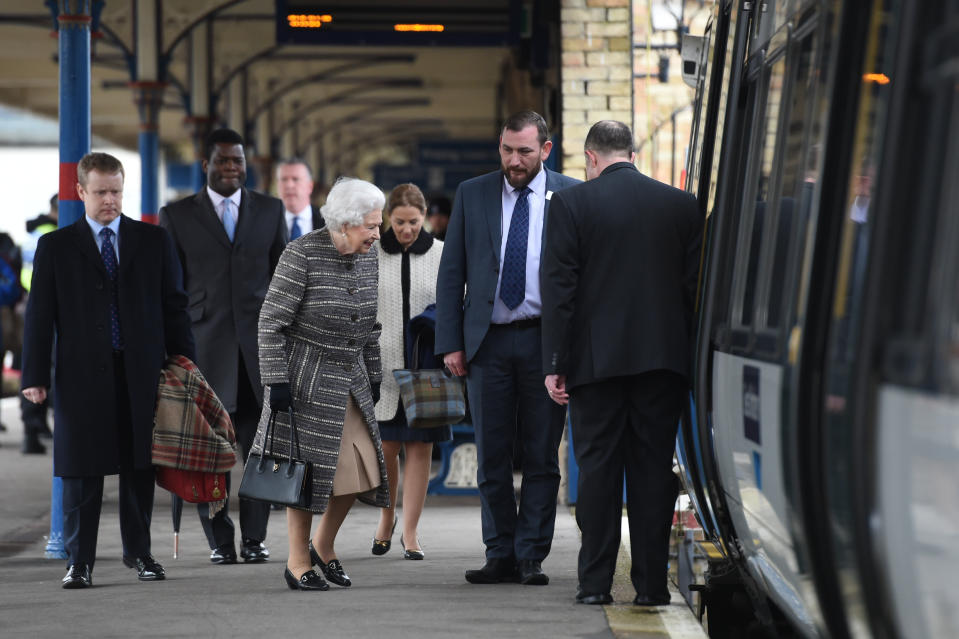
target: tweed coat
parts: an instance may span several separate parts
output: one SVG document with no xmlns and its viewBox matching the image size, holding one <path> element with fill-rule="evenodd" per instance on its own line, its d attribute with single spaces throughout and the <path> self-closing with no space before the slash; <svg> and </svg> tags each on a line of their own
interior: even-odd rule
<svg viewBox="0 0 959 639">
<path fill-rule="evenodd" d="M 323 228 L 304 235 L 288 244 L 281 256 L 261 310 L 258 327 L 260 375 L 264 384 L 290 383 L 302 457 L 312 464 L 313 484 L 311 510 L 318 513 L 326 510 L 336 469 L 348 398 L 351 394 L 363 415 L 376 451 L 381 482 L 375 490 L 359 495 L 361 501 L 379 507 L 389 506 L 389 494 L 385 462 L 369 384 L 380 382 L 382 377 L 378 339 L 382 328 L 377 320 L 378 259 L 375 246 L 368 254 L 341 255 L 333 244 L 328 229 Z M 289 417 L 281 413 L 278 417 L 273 451 L 286 455 L 290 445 Z M 252 452 L 262 452 L 270 415 L 268 387 Z"/>
</svg>

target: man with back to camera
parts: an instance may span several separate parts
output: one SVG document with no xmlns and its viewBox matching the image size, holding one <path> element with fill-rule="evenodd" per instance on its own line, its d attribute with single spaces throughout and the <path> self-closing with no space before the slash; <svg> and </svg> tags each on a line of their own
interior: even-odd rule
<svg viewBox="0 0 959 639">
<path fill-rule="evenodd" d="M 476 584 L 518 582 L 529 585 L 545 585 L 549 582 L 540 565 L 551 549 L 559 481 L 558 450 L 564 423 L 564 410 L 550 401 L 542 386 L 539 283 L 540 251 L 552 193 L 579 181 L 545 169 L 543 165 L 552 147 L 544 118 L 533 111 L 524 111 L 508 118 L 500 135 L 501 169 L 463 182 L 457 189 L 437 280 L 436 353 L 445 353 L 444 362 L 453 374 L 466 377 L 477 449 L 483 537 L 486 548 L 486 564 L 480 569 L 466 570 L 466 581 Z M 522 488 L 518 510 L 513 488 L 513 451 L 518 432 L 522 450 Z"/>
<path fill-rule="evenodd" d="M 244 460 L 248 454 L 256 431 L 263 395 L 257 356 L 257 328 L 259 312 L 279 257 L 285 246 L 288 232 L 281 200 L 244 188 L 246 168 L 242 136 L 229 129 L 218 129 L 207 138 L 203 163 L 208 183 L 199 193 L 164 207 L 159 211 L 159 223 L 172 234 L 183 269 L 190 315 L 197 344 L 196 363 L 231 416 Z M 264 562 L 270 557 L 265 540 L 270 505 L 240 498 L 241 557 L 247 562 Z M 228 504 L 210 519 L 208 504 L 198 504 L 198 514 L 211 549 L 212 564 L 234 564 L 237 560 L 233 523 Z M 231 476 L 227 475 L 227 488 L 229 493 Z"/>
<path fill-rule="evenodd" d="M 703 220 L 693 196 L 643 175 L 634 166 L 632 134 L 624 123 L 608 120 L 594 124 L 585 141 L 587 182 L 554 195 L 542 264 L 543 334 L 543 366 L 547 391 L 558 405 L 569 403 L 573 446 L 579 473 L 576 519 L 582 533 L 576 602 L 588 604 L 612 603 L 610 593 L 620 541 L 623 477 L 625 472 L 632 560 L 631 573 L 636 605 L 663 605 L 671 600 L 667 587 L 668 538 L 679 483 L 671 468 L 678 423 L 689 388 L 694 302 L 698 277 Z"/>
<path fill-rule="evenodd" d="M 124 170 L 118 159 L 105 153 L 89 153 L 78 162 L 78 191 L 86 215 L 75 223 L 40 237 L 35 256 L 31 290 L 26 313 L 22 383 L 24 396 L 33 403 L 42 404 L 50 387 L 52 352 L 56 332 L 54 474 L 63 480 L 64 544 L 70 561 L 63 588 L 91 587 L 105 475 L 119 474 L 119 512 L 124 564 L 137 570 L 140 581 L 164 580 L 164 569 L 151 556 L 150 526 L 155 488 L 151 444 L 158 380 L 167 355 L 195 356 L 179 261 L 166 231 L 121 215 Z"/>
<path fill-rule="evenodd" d="M 280 161 L 277 165 L 276 172 L 276 182 L 278 190 L 278 194 L 283 202 L 285 209 L 284 215 L 288 230 L 288 240 L 291 241 L 314 230 L 321 228 L 324 224 L 323 218 L 318 209 L 312 206 L 310 200 L 314 187 L 312 171 L 308 163 L 301 158 L 289 158 Z"/>
</svg>

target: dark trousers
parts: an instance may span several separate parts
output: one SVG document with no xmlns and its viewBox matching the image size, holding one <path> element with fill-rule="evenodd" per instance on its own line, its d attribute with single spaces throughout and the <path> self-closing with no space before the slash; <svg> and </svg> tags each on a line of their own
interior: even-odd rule
<svg viewBox="0 0 959 639">
<path fill-rule="evenodd" d="M 620 541 L 623 478 L 625 472 L 632 563 L 631 580 L 637 593 L 654 597 L 667 595 L 667 573 L 669 534 L 675 502 L 678 495 L 678 480 L 671 469 L 678 424 L 688 388 L 686 380 L 675 372 L 659 370 L 637 375 L 613 378 L 573 388 L 570 395 L 571 434 L 579 473 L 576 517 L 582 536 L 578 565 L 579 584 L 583 592 L 593 594 L 610 592 Z"/>
<path fill-rule="evenodd" d="M 541 335 L 539 326 L 493 325 L 469 366 L 467 384 L 478 455 L 477 477 L 481 501 L 482 528 L 487 558 L 543 559 L 548 555 L 553 537 L 559 481 L 558 447 L 562 434 L 565 410 L 548 398 L 541 367 Z M 522 486 L 518 508 L 513 488 L 513 451 L 518 434 L 522 453 Z"/>
<path fill-rule="evenodd" d="M 116 444 L 120 450 L 121 467 L 119 474 L 119 514 L 124 557 L 141 557 L 151 553 L 150 525 L 152 516 L 155 474 L 152 467 L 138 470 L 133 468 L 132 427 L 129 400 L 122 357 L 117 355 L 114 359 L 114 372 L 117 408 L 118 440 Z M 104 476 L 62 477 L 63 491 L 62 504 L 64 519 L 64 544 L 70 563 L 85 563 L 94 566 L 104 481 Z"/>
<path fill-rule="evenodd" d="M 69 563 L 86 563 L 92 567 L 95 561 L 96 549 L 104 482 L 104 476 L 85 477 L 62 477 L 63 493 L 62 503 L 64 518 L 64 543 Z M 150 529 L 154 495 L 155 477 L 153 468 L 125 471 L 119 474 L 119 513 L 123 555 L 129 557 L 142 557 L 151 553 L 151 542 Z"/>
<path fill-rule="evenodd" d="M 245 462 L 256 434 L 261 408 L 252 389 L 242 355 L 239 356 L 239 365 L 237 395 L 237 410 L 229 415 L 234 425 L 241 461 Z M 203 503 L 196 505 L 201 523 L 211 549 L 222 547 L 234 547 L 235 525 L 229 515 L 230 501 L 228 497 L 225 506 L 211 519 L 209 515 L 209 505 Z M 239 517 L 242 539 L 249 539 L 259 542 L 265 540 L 270 509 L 269 503 L 239 499 Z M 228 496 L 231 491 L 231 478 L 228 472 L 226 485 Z"/>
</svg>

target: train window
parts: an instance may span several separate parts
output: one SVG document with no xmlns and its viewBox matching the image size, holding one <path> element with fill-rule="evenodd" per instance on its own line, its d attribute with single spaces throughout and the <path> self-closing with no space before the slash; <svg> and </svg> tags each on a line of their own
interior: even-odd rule
<svg viewBox="0 0 959 639">
<path fill-rule="evenodd" d="M 892 341 L 887 344 L 884 377 L 886 381 L 959 397 L 959 253 L 954 249 L 959 243 L 959 219 L 955 214 L 955 204 L 959 199 L 959 148 L 953 143 L 959 135 L 959 92 L 957 83 L 959 64 L 959 24 L 954 18 L 952 28 L 938 29 L 929 36 L 922 90 L 915 95 L 915 107 L 922 115 L 908 118 L 910 146 L 902 150 L 910 162 L 904 183 L 909 184 L 908 195 L 898 192 L 894 195 L 905 207 L 907 200 L 915 211 L 895 233 L 897 262 L 898 291 Z"/>
<path fill-rule="evenodd" d="M 717 118 L 715 131 L 720 137 L 725 131 L 725 123 L 729 96 L 728 92 L 729 83 L 727 79 L 731 77 L 734 60 L 736 28 L 729 28 L 725 46 L 725 55 L 722 78 L 720 82 L 721 92 L 718 106 L 716 110 Z M 713 147 L 713 157 L 710 166 L 710 177 L 707 198 L 707 214 L 711 214 L 714 210 L 721 156 L 724 144 L 716 143 Z M 730 21 L 736 25 L 738 21 L 738 8 L 735 4 L 731 9 L 731 16 Z M 704 93 L 708 100 L 708 94 Z"/>
<path fill-rule="evenodd" d="M 757 139 L 756 145 L 751 151 L 755 166 L 747 169 L 748 185 L 743 203 L 736 264 L 734 269 L 739 291 L 734 302 L 734 327 L 750 327 L 753 323 L 764 224 L 769 216 L 769 204 L 772 194 L 774 161 L 786 67 L 785 57 L 781 56 L 770 66 L 766 67 L 762 84 L 766 88 L 761 100 L 762 115 L 753 136 Z"/>
<path fill-rule="evenodd" d="M 699 180 L 699 172 L 704 139 L 707 133 L 704 129 L 708 111 L 705 107 L 708 99 L 713 67 L 713 60 L 715 53 L 712 43 L 712 22 L 705 28 L 703 44 L 704 49 L 707 53 L 707 63 L 701 71 L 702 78 L 697 87 L 694 103 L 696 107 L 694 115 L 693 131 L 691 135 L 689 158 L 687 164 L 689 168 L 686 181 L 681 187 L 686 188 L 690 185 L 698 188 Z"/>
<path fill-rule="evenodd" d="M 809 139 L 813 133 L 811 125 L 817 79 L 814 74 L 816 41 L 813 33 L 797 44 L 792 62 L 795 74 L 790 90 L 789 110 L 785 115 L 785 136 L 781 156 L 783 164 L 780 185 L 781 198 L 779 203 L 777 219 L 771 221 L 770 257 L 771 268 L 766 270 L 769 279 L 765 285 L 768 291 L 765 313 L 765 326 L 775 330 L 781 326 L 784 306 L 789 300 L 794 288 L 792 284 L 794 277 L 788 269 L 797 259 L 802 237 L 800 232 L 806 227 L 815 179 L 816 146 L 811 154 L 803 152 L 803 146 L 812 144 Z"/>
<path fill-rule="evenodd" d="M 786 22 L 789 16 L 793 14 L 801 3 L 800 0 L 759 0 L 753 4 L 758 7 L 758 13 L 754 22 L 754 38 L 752 44 L 752 52 L 764 47 L 772 35 L 778 31 Z"/>
</svg>

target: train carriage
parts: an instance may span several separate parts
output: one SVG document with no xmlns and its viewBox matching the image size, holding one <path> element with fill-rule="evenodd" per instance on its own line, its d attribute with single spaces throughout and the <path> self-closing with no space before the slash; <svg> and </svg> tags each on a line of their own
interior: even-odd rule
<svg viewBox="0 0 959 639">
<path fill-rule="evenodd" d="M 701 295 L 694 401 L 680 436 L 684 479 L 707 535 L 724 557 L 711 565 L 702 599 L 711 636 L 738 636 L 752 626 L 808 637 L 939 637 L 959 635 L 959 598 L 946 582 L 959 565 L 959 311 L 959 143 L 959 3 L 947 0 L 917 3 L 882 0 L 859 2 L 718 0 L 693 64 L 697 101 L 686 183 L 708 216 Z M 729 591 L 738 591 L 751 602 L 737 618 Z"/>
</svg>

